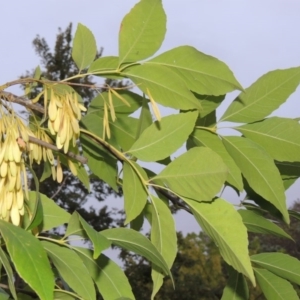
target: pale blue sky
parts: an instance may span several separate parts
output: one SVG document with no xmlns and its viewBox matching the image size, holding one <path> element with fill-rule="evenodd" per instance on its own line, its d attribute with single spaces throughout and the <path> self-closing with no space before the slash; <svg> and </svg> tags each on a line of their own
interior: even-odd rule
<svg viewBox="0 0 300 300">
<path fill-rule="evenodd" d="M 300 0 L 216 0 L 163 0 L 164 6 L 168 20 L 166 38 L 159 52 L 181 45 L 188 44 L 207 54 L 215 56 L 229 65 L 242 85 L 246 88 L 259 77 L 270 70 L 300 66 Z M 89 0 L 81 1 L 77 0 L 51 1 L 30 0 L 26 1 L 10 0 L 1 6 L 0 31 L 0 85 L 15 79 L 21 74 L 37 66 L 39 61 L 33 50 L 32 41 L 37 34 L 46 39 L 51 47 L 54 43 L 58 27 L 65 29 L 71 21 L 75 29 L 78 21 L 90 28 L 96 37 L 98 47 L 104 47 L 104 55 L 118 55 L 118 34 L 120 23 L 123 17 L 138 0 L 111 0 L 101 1 Z M 300 113 L 299 105 L 300 94 L 299 90 L 275 113 L 280 116 L 298 117 Z M 180 222 L 180 230 L 188 231 L 197 230 L 198 226 L 189 218 L 187 222 Z M 299 197 L 299 184 L 287 192 L 289 203 Z M 221 108 L 222 112 L 237 93 L 229 94 Z M 187 218 L 183 213 L 179 218 Z"/>
</svg>

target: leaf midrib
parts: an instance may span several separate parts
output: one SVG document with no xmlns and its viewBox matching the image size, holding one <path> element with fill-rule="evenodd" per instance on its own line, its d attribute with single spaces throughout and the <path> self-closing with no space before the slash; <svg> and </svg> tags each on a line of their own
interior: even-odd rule
<svg viewBox="0 0 300 300">
<path fill-rule="evenodd" d="M 279 89 L 289 81 L 293 79 L 295 77 L 299 75 L 300 71 L 298 72 L 284 81 L 282 82 L 274 88 L 270 90 L 265 94 L 259 98 L 257 98 L 257 100 L 250 103 L 245 103 L 247 104 L 243 107 L 239 109 L 241 110 L 236 111 L 222 119 L 219 121 L 224 121 L 233 116 L 241 113 L 243 110 L 248 109 L 264 98 L 269 96 L 272 93 Z M 240 102 L 244 103 L 241 99 Z M 256 90 L 255 92 L 257 92 L 257 87 Z M 247 95 L 246 93 L 243 95 Z M 238 95 L 237 100 L 239 97 Z M 235 99 L 234 101 L 236 101 Z M 247 93 L 247 90 L 246 91 Z"/>
<path fill-rule="evenodd" d="M 80 254 L 84 256 L 94 264 L 97 268 L 98 269 L 106 275 L 106 276 L 115 288 L 116 292 L 121 296 L 122 296 L 122 294 L 117 287 L 114 282 L 105 270 L 98 265 L 95 260 L 89 259 L 91 258 L 84 253 L 79 251 L 79 249 L 74 248 L 74 250 L 78 251 Z"/>
<path fill-rule="evenodd" d="M 165 67 L 172 68 L 189 72 L 192 72 L 216 79 L 227 83 L 239 89 L 241 88 L 237 86 L 237 85 L 229 81 L 211 74 L 203 72 L 204 71 L 199 71 L 195 69 L 190 69 L 186 67 L 175 65 L 170 64 L 161 62 L 160 63 L 151 61 L 147 61 L 149 62 L 145 62 L 145 64 L 149 64 L 167 66 Z"/>
<path fill-rule="evenodd" d="M 135 153 L 135 152 L 143 150 L 148 148 L 156 144 L 158 144 L 163 140 L 164 140 L 170 136 L 174 134 L 184 127 L 185 127 L 186 124 L 189 123 L 189 120 L 186 120 L 184 124 L 183 122 L 182 124 L 179 128 L 179 126 L 173 131 L 168 134 L 164 135 L 160 138 L 153 141 L 153 142 L 146 145 L 142 147 L 133 149 L 132 151 L 131 149 L 127 152 L 131 153 Z"/>
<path fill-rule="evenodd" d="M 126 59 L 130 54 L 132 50 L 136 45 L 140 39 L 140 38 L 144 32 L 147 25 L 148 25 L 149 21 L 152 16 L 153 10 L 156 8 L 157 4 L 157 3 L 154 5 L 152 5 L 152 9 L 151 9 L 149 14 L 148 15 L 147 19 L 145 19 L 144 25 L 141 29 L 138 36 L 137 35 L 136 39 L 134 43 L 132 43 L 132 47 L 129 48 L 127 52 L 123 57 L 122 61 L 120 61 L 120 65 L 127 61 L 126 60 Z"/>
<path fill-rule="evenodd" d="M 65 265 L 71 274 L 75 275 L 76 279 L 77 277 L 78 282 L 82 283 L 82 281 L 80 277 L 76 275 L 78 275 L 78 274 L 72 271 L 72 267 L 71 269 L 68 264 L 64 262 L 64 260 L 60 258 L 61 257 L 57 255 L 46 246 L 46 249 L 49 254 L 50 252 L 52 256 L 53 256 L 64 265 Z M 85 291 L 90 295 L 89 291 L 84 284 L 81 284 L 81 286 L 83 286 Z M 80 275 L 82 275 L 81 273 Z"/>
<path fill-rule="evenodd" d="M 227 242 L 223 237 L 223 235 L 219 234 L 219 233 L 213 224 L 207 220 L 207 218 L 201 214 L 194 208 L 193 209 L 200 217 L 201 215 L 201 219 L 204 220 L 219 238 L 227 247 L 227 249 L 229 249 L 232 255 L 238 262 L 241 268 L 248 274 L 248 272 L 246 268 L 244 268 L 244 265 L 240 262 L 240 258 L 237 256 L 236 255 L 236 251 L 233 251 L 231 247 L 231 244 L 227 243 Z"/>
<path fill-rule="evenodd" d="M 238 130 L 247 132 L 255 134 L 259 136 L 265 137 L 282 142 L 295 146 L 299 147 L 300 149 L 300 145 L 292 141 L 276 136 L 273 135 L 273 136 L 267 133 L 264 133 L 260 131 L 257 131 L 245 128 L 235 128 Z"/>
<path fill-rule="evenodd" d="M 238 152 L 241 155 L 251 164 L 264 181 L 267 185 L 269 188 L 269 189 L 275 197 L 275 198 L 279 204 L 282 209 L 284 210 L 285 207 L 282 206 L 280 199 L 278 199 L 275 193 L 271 187 L 271 186 L 265 178 L 261 173 L 259 169 L 259 168 L 255 167 L 257 166 L 255 165 L 251 162 L 252 161 L 248 159 L 248 157 L 241 152 L 240 152 L 239 148 L 235 147 L 235 145 L 231 143 L 228 139 L 225 139 L 226 141 L 232 145 L 232 147 L 234 147 Z"/>
<path fill-rule="evenodd" d="M 147 78 L 142 77 L 139 75 L 128 73 L 125 72 L 124 74 L 125 76 L 134 77 L 138 79 L 146 81 L 168 91 L 186 99 L 190 102 L 192 102 L 190 98 L 185 95 L 184 95 L 180 93 L 176 90 L 170 89 L 172 88 L 161 84 L 159 83 L 161 82 L 154 81 Z M 187 92 L 191 92 L 187 89 L 186 88 Z M 193 96 L 191 93 L 191 97 Z M 196 97 L 195 100 L 197 100 Z M 173 70 L 172 72 L 174 73 Z M 177 75 L 176 72 L 175 74 Z"/>
<path fill-rule="evenodd" d="M 271 263 L 263 262 L 259 260 L 251 259 L 251 261 L 260 265 L 261 266 L 268 266 L 274 268 L 272 269 L 276 269 L 284 272 L 290 274 L 294 275 L 300 279 L 300 277 L 299 273 L 290 272 L 292 271 L 290 270 L 286 270 L 288 269 L 281 268 L 276 265 L 272 265 Z"/>
</svg>

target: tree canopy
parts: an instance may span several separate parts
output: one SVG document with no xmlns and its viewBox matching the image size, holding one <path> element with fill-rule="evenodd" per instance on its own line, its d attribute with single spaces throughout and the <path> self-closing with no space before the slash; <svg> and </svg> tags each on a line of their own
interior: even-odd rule
<svg viewBox="0 0 300 300">
<path fill-rule="evenodd" d="M 290 235 L 277 225 L 276 220 L 289 224 L 291 216 L 299 218 L 299 212 L 287 209 L 285 190 L 299 178 L 300 144 L 300 128 L 299 119 L 270 116 L 296 89 L 300 82 L 300 67 L 270 71 L 247 88 L 243 88 L 225 63 L 190 46 L 180 46 L 155 56 L 165 38 L 166 30 L 166 17 L 161 0 L 140 0 L 124 18 L 120 24 L 118 56 L 101 57 L 93 34 L 84 24 L 78 24 L 72 43 L 71 63 L 67 49 L 63 58 L 51 53 L 43 39 L 36 38 L 36 50 L 44 59 L 44 74 L 38 66 L 33 74 L 0 86 L 0 144 L 0 231 L 1 237 L 0 260 L 6 275 L 7 284 L 1 292 L 3 299 L 33 297 L 41 299 L 96 299 L 99 292 L 103 299 L 136 299 L 130 284 L 123 269 L 101 252 L 113 245 L 120 247 L 144 257 L 151 265 L 152 290 L 147 297 L 154 299 L 164 283 L 175 287 L 172 269 L 178 250 L 178 241 L 170 203 L 189 212 L 193 216 L 216 247 L 207 249 L 204 244 L 192 238 L 184 241 L 187 245 L 195 242 L 200 249 L 197 265 L 194 259 L 190 261 L 192 269 L 205 272 L 201 262 L 207 266 L 213 265 L 221 273 L 225 264 L 229 274 L 221 299 L 249 299 L 249 287 L 258 285 L 267 299 L 299 299 L 292 284 L 300 284 L 300 263 L 297 258 L 283 253 L 271 252 L 254 254 L 249 251 L 249 232 L 266 233 L 291 239 Z M 125 215 L 124 225 L 103 230 L 90 222 L 89 215 L 81 216 L 82 210 L 71 213 L 61 207 L 40 190 L 40 182 L 50 177 L 60 185 L 66 177 L 62 168 L 67 168 L 89 192 L 93 178 L 100 179 L 117 193 L 122 189 Z M 221 190 L 231 188 L 238 194 L 245 192 L 245 199 L 236 206 L 222 196 Z M 233 91 L 241 92 L 217 120 L 216 111 L 227 94 Z M 16 83 L 25 86 L 24 96 L 15 95 L 5 90 Z M 202 298 L 207 284 L 202 276 L 198 289 L 192 291 L 191 297 Z M 11 103 L 23 104 L 29 116 L 27 125 Z M 145 220 L 151 225 L 150 238 L 139 231 Z M 221 129 L 225 121 L 237 132 L 231 136 Z M 219 287 L 223 280 L 221 275 L 213 279 L 212 286 L 220 294 Z M 52 230 L 62 225 L 67 226 L 62 235 Z M 129 84 L 108 84 L 113 80 L 127 80 Z M 160 172 L 148 166 L 144 163 L 160 164 Z M 69 41 L 61 47 L 70 48 L 71 33 L 65 37 Z M 203 258 L 208 252 L 212 260 L 204 262 Z M 23 289 L 17 285 L 19 278 L 25 284 Z M 222 265 L 216 254 L 217 248 L 223 260 Z M 41 175 L 35 164 L 44 166 Z M 62 61 L 61 67 L 56 69 L 55 61 Z M 99 84 L 98 77 L 110 80 Z M 82 201 L 75 194 L 72 201 Z M 80 245 L 73 243 L 79 240 L 83 241 Z M 35 183 L 29 186 L 29 179 Z M 166 114 L 164 107 L 170 108 Z M 185 148 L 180 154 L 176 151 Z"/>
</svg>

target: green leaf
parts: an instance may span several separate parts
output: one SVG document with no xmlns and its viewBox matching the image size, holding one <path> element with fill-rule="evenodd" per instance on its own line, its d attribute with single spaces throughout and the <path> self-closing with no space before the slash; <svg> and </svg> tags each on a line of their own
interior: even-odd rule
<svg viewBox="0 0 300 300">
<path fill-rule="evenodd" d="M 141 230 L 144 223 L 144 214 L 142 213 L 135 218 L 135 219 L 130 222 L 130 228 L 136 231 L 140 231 Z"/>
<path fill-rule="evenodd" d="M 242 90 L 243 89 L 236 79 L 231 71 L 226 64 L 216 58 L 205 54 L 190 46 L 180 46 L 167 51 L 145 63 L 167 66 L 178 74 L 185 82 L 188 88 L 200 94 L 217 96 L 222 95 L 237 89 Z"/>
<path fill-rule="evenodd" d="M 170 269 L 175 259 L 177 252 L 177 240 L 175 224 L 174 219 L 169 208 L 165 202 L 158 198 L 152 195 L 151 197 L 152 203 L 147 205 L 147 211 L 149 215 L 149 219 L 151 226 L 151 241 L 157 249 L 162 255 L 167 263 Z M 159 271 L 154 268 L 152 271 L 153 291 L 150 299 L 154 299 L 154 297 L 162 286 L 164 276 Z"/>
<path fill-rule="evenodd" d="M 118 190 L 117 181 L 116 183 L 117 175 L 117 160 L 113 156 L 108 154 L 106 149 L 101 145 L 97 144 L 96 142 L 89 138 L 83 135 L 81 135 L 80 139 L 83 150 L 83 155 L 89 159 L 87 164 L 89 168 L 93 173 L 95 175 L 99 178 L 107 183 L 116 191 Z"/>
<path fill-rule="evenodd" d="M 253 211 L 245 210 L 238 210 L 243 220 L 243 222 L 247 228 L 250 232 L 267 234 L 271 234 L 279 237 L 286 238 L 293 240 L 291 236 L 278 226 L 261 215 Z"/>
<path fill-rule="evenodd" d="M 166 16 L 162 6 L 161 0 L 140 0 L 124 18 L 121 23 L 119 35 L 119 49 L 120 65 L 125 62 L 133 62 L 144 59 L 154 54 L 160 47 L 164 39 L 166 28 Z"/>
<path fill-rule="evenodd" d="M 140 255 L 144 257 L 155 265 L 163 271 L 167 275 L 172 276 L 168 267 L 168 265 L 162 256 L 155 247 L 145 236 L 138 232 L 131 229 L 125 228 L 114 228 L 112 229 L 108 229 L 101 232 L 105 237 L 109 239 L 112 243 L 118 246 L 126 249 Z"/>
<path fill-rule="evenodd" d="M 244 189 L 246 193 L 245 200 L 250 200 L 251 202 L 253 201 L 258 205 L 258 209 L 262 211 L 264 214 L 268 213 L 272 215 L 277 219 L 279 219 L 283 221 L 283 216 L 281 212 L 270 202 L 265 199 L 254 191 L 249 185 L 246 179 L 243 178 L 244 184 Z M 247 208 L 249 208 L 249 203 L 246 202 Z M 256 208 L 256 212 L 258 212 L 257 210 Z"/>
<path fill-rule="evenodd" d="M 0 289 L 0 300 L 6 300 L 11 299 L 9 294 L 8 294 L 2 289 Z M 13 298 L 16 299 L 18 298 Z"/>
<path fill-rule="evenodd" d="M 119 64 L 119 57 L 115 56 L 108 56 L 104 57 L 101 57 L 92 62 L 88 70 L 88 73 L 93 73 L 99 75 L 96 73 L 106 74 L 108 73 L 109 74 L 113 71 L 117 71 Z"/>
<path fill-rule="evenodd" d="M 92 32 L 85 26 L 79 23 L 74 37 L 73 42 L 72 57 L 76 64 L 80 71 L 81 70 L 82 70 L 89 66 L 94 60 L 96 56 L 97 50 L 96 42 Z"/>
<path fill-rule="evenodd" d="M 114 122 L 110 122 L 111 132 L 112 136 L 116 136 L 115 137 L 123 151 L 126 151 L 131 148 L 131 147 L 135 141 L 139 121 L 138 120 L 138 119 L 126 116 L 127 117 L 120 117 Z"/>
<path fill-rule="evenodd" d="M 217 199 L 209 203 L 203 202 L 199 202 L 183 198 L 184 201 L 190 206 L 197 221 L 204 231 L 208 234 L 218 247 L 222 256 L 227 263 L 235 269 L 249 278 L 254 286 L 255 284 L 255 280 L 248 252 L 248 241 L 247 230 L 240 215 L 231 204 L 220 198 Z"/>
<path fill-rule="evenodd" d="M 177 149 L 181 147 L 186 140 L 193 129 L 199 112 L 188 112 L 186 113 L 181 113 L 167 116 L 162 118 L 160 122 L 157 121 L 148 127 L 141 135 L 128 152 L 143 161 L 151 162 L 163 159 L 174 153 Z"/>
<path fill-rule="evenodd" d="M 73 162 L 74 165 L 77 171 L 77 177 L 81 182 L 87 190 L 89 193 L 90 191 L 90 182 L 88 174 L 84 166 L 81 164 L 77 162 Z"/>
<path fill-rule="evenodd" d="M 54 300 L 75 300 L 75 298 L 66 293 L 64 290 L 60 290 L 62 291 L 55 291 L 54 294 Z"/>
<path fill-rule="evenodd" d="M 300 261 L 294 257 L 283 253 L 260 253 L 262 254 L 251 255 L 251 261 L 256 264 L 268 270 L 276 275 L 295 283 L 299 285 L 300 283 Z"/>
<path fill-rule="evenodd" d="M 65 210 L 58 206 L 54 201 L 55 200 L 50 199 L 45 195 L 40 193 L 40 198 L 43 210 L 43 220 L 39 227 L 40 232 L 43 232 L 49 230 L 53 228 L 61 225 L 65 223 L 67 223 L 70 218 L 70 214 Z M 30 191 L 29 194 L 33 197 L 36 192 Z"/>
<path fill-rule="evenodd" d="M 206 95 L 202 95 L 194 93 L 193 93 L 197 99 L 199 99 L 202 109 L 200 112 L 200 117 L 203 118 L 208 115 L 215 111 L 219 106 L 225 98 L 225 95 L 216 96 Z"/>
<path fill-rule="evenodd" d="M 125 90 L 119 90 L 121 91 L 116 91 L 120 96 L 122 98 L 129 104 L 129 106 L 127 105 L 119 98 L 113 93 L 111 93 L 111 98 L 113 103 L 114 109 L 117 114 L 130 114 L 137 110 L 142 105 L 143 97 L 135 93 Z M 109 103 L 109 99 L 108 92 L 103 92 L 93 99 L 90 104 L 88 109 L 88 113 L 97 113 L 101 115 L 103 115 L 104 107 L 104 103 Z"/>
<path fill-rule="evenodd" d="M 243 275 L 234 270 L 235 269 L 230 268 L 229 271 L 229 279 L 223 293 L 221 300 L 242 300 L 249 299 L 249 291 L 247 283 Z"/>
<path fill-rule="evenodd" d="M 106 249 L 110 247 L 111 243 L 111 242 L 100 233 L 93 229 L 77 212 L 73 212 L 79 215 L 78 216 L 79 220 L 89 239 L 92 243 L 94 252 L 93 257 L 95 259 Z"/>
<path fill-rule="evenodd" d="M 289 282 L 275 275 L 267 270 L 263 269 L 254 268 L 255 275 L 258 283 L 265 296 L 267 300 L 297 300 L 299 299 L 296 292 L 295 291 L 292 286 Z"/>
<path fill-rule="evenodd" d="M 49 257 L 63 279 L 76 293 L 85 299 L 89 299 L 94 300 L 96 297 L 96 295 L 93 282 L 88 271 L 86 267 L 82 261 L 74 251 L 63 246 L 58 245 L 47 241 L 42 241 L 42 245 L 47 252 Z"/>
<path fill-rule="evenodd" d="M 102 234 L 94 230 L 77 212 L 74 212 L 69 220 L 67 229 L 65 233 L 65 237 L 73 235 L 76 235 L 86 239 L 87 238 L 92 242 L 94 249 L 94 258 L 97 258 L 103 250 L 107 249 L 111 244 Z"/>
<path fill-rule="evenodd" d="M 279 172 L 274 163 L 273 159 L 261 147 L 250 140 L 242 137 L 230 136 L 226 137 L 222 137 L 223 142 L 228 152 L 232 157 L 253 190 L 275 206 L 282 214 L 286 223 L 289 223 L 289 216 L 287 210 L 285 200 L 286 202 L 285 192 Z"/>
<path fill-rule="evenodd" d="M 87 238 L 87 235 L 83 228 L 81 223 L 79 219 L 79 214 L 76 212 L 74 212 L 69 220 L 67 228 L 65 233 L 65 237 L 76 235 L 85 238 Z"/>
<path fill-rule="evenodd" d="M 199 201 L 211 200 L 220 190 L 226 179 L 227 175 L 227 168 L 218 154 L 217 154 L 208 148 L 204 147 L 196 147 L 191 149 L 171 162 L 165 169 L 150 181 L 162 181 L 172 191 L 181 196 Z"/>
<path fill-rule="evenodd" d="M 16 290 L 15 289 L 14 282 L 15 280 L 13 272 L 9 261 L 6 254 L 2 249 L 0 246 L 0 259 L 1 263 L 3 266 L 4 267 L 7 278 L 8 283 L 10 292 L 15 300 L 17 300 Z M 1 300 L 1 296 L 0 298 Z"/>
<path fill-rule="evenodd" d="M 200 102 L 186 86 L 184 81 L 174 72 L 168 68 L 163 66 L 146 64 L 148 65 L 142 65 L 134 66 L 125 71 L 121 74 L 128 77 L 147 95 L 150 93 L 154 100 L 164 106 L 184 110 L 197 109 L 201 111 L 201 106 Z"/>
<path fill-rule="evenodd" d="M 235 128 L 240 131 L 243 135 L 252 140 L 261 146 L 271 155 L 273 159 L 280 161 L 290 161 L 288 162 L 300 161 L 300 124 L 296 121 L 292 119 L 275 117 L 271 117 L 262 121 L 237 127 Z"/>
<path fill-rule="evenodd" d="M 40 196 L 38 190 L 39 192 L 39 181 L 34 171 L 31 166 L 27 165 L 27 167 L 30 171 L 33 177 L 34 183 L 36 188 L 36 192 L 32 194 L 31 192 L 28 196 L 29 196 L 28 203 L 26 200 L 27 212 L 23 220 L 23 227 L 27 230 L 33 229 L 34 228 L 41 224 L 43 217 L 43 210 L 41 204 Z"/>
<path fill-rule="evenodd" d="M 40 178 L 40 182 L 42 182 L 46 179 L 50 177 L 52 175 L 51 166 L 50 162 L 48 160 L 45 162 L 43 162 L 43 167 L 44 167 L 42 175 Z"/>
<path fill-rule="evenodd" d="M 231 185 L 235 187 L 240 191 L 244 190 L 243 189 L 243 183 L 240 169 L 237 166 L 233 159 L 229 154 L 223 144 L 219 137 L 215 134 L 206 130 L 200 129 L 195 129 L 193 133 L 190 138 L 196 146 L 203 146 L 207 147 L 211 149 L 218 154 L 226 165 L 228 169 L 228 173 L 227 182 Z"/>
<path fill-rule="evenodd" d="M 286 101 L 289 96 L 295 91 L 300 81 L 300 67 L 281 70 L 277 70 L 269 72 L 261 77 L 234 100 L 221 118 L 221 121 L 229 121 L 245 123 L 255 122 L 264 118 L 270 114 L 282 104 Z"/>
<path fill-rule="evenodd" d="M 285 190 L 286 190 L 294 184 L 297 179 L 296 178 L 293 178 L 289 179 L 283 179 L 283 183 Z"/>
<path fill-rule="evenodd" d="M 147 201 L 147 191 L 145 186 L 138 175 L 137 172 L 141 175 L 146 182 L 148 178 L 145 171 L 137 164 L 132 161 L 131 160 L 131 164 L 124 162 L 123 169 L 123 184 L 124 202 L 124 206 L 126 217 L 125 224 L 127 224 L 134 219 L 141 213 L 145 206 Z M 133 169 L 132 164 L 134 167 Z"/>
<path fill-rule="evenodd" d="M 74 247 L 74 250 L 76 250 L 79 256 L 88 270 L 90 275 L 93 279 L 99 290 L 102 296 L 106 300 L 113 299 L 117 299 L 123 297 L 131 299 L 135 299 L 135 298 L 131 290 L 131 287 L 129 283 L 127 278 L 121 268 L 115 263 L 104 255 L 102 253 L 95 261 L 92 255 L 92 251 L 84 248 Z"/>
<path fill-rule="evenodd" d="M 213 111 L 207 115 L 206 115 L 203 117 L 198 118 L 196 124 L 197 126 L 210 127 L 215 127 L 216 129 L 216 112 L 215 110 Z"/>
<path fill-rule="evenodd" d="M 31 300 L 34 299 L 30 296 L 24 293 L 17 293 L 18 300 Z"/>
<path fill-rule="evenodd" d="M 0 229 L 1 235 L 5 242 L 9 254 L 19 275 L 37 294 L 41 300 L 53 300 L 54 277 L 48 260 L 45 252 L 39 240 L 30 233 L 20 228 L 2 220 L 0 220 Z"/>
<path fill-rule="evenodd" d="M 147 212 L 150 213 L 151 233 L 151 241 L 159 251 L 162 254 L 168 265 L 170 269 L 176 257 L 177 249 L 177 239 L 174 219 L 169 207 L 164 201 L 158 198 L 151 194 L 151 202 L 147 206 Z"/>
<path fill-rule="evenodd" d="M 121 147 L 125 152 L 129 149 L 135 141 L 138 124 L 138 120 L 131 117 L 126 116 L 124 117 L 118 117 L 115 122 L 110 121 L 109 124 L 111 131 L 111 138 L 107 140 L 111 145 L 118 148 Z M 100 137 L 103 136 L 103 117 L 95 114 L 89 114 L 82 118 L 82 123 L 86 129 Z"/>
<path fill-rule="evenodd" d="M 278 169 L 283 179 L 294 179 L 300 177 L 300 162 L 277 162 L 276 160 L 276 166 Z"/>
</svg>

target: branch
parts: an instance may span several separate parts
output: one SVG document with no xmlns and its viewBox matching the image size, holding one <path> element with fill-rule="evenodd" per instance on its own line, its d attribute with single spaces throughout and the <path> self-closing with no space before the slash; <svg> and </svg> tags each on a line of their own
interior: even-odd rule
<svg viewBox="0 0 300 300">
<path fill-rule="evenodd" d="M 161 188 L 154 186 L 152 186 L 157 192 L 162 194 L 164 196 L 169 200 L 171 201 L 174 206 L 180 208 L 184 210 L 190 214 L 192 214 L 192 212 L 187 206 L 180 202 L 181 201 L 180 198 L 172 194 Z"/>
<path fill-rule="evenodd" d="M 66 176 L 65 177 L 59 188 L 52 194 L 50 198 L 53 199 L 57 196 L 65 185 L 67 180 L 69 176 L 69 174 Z"/>
<path fill-rule="evenodd" d="M 46 142 L 34 137 L 30 136 L 29 137 L 29 141 L 33 143 L 37 144 L 55 151 L 58 152 L 62 152 L 62 150 L 58 148 L 54 145 Z M 65 155 L 78 161 L 82 163 L 82 164 L 86 164 L 88 160 L 87 159 L 87 158 L 76 154 L 72 152 L 67 152 Z"/>
<path fill-rule="evenodd" d="M 25 107 L 39 112 L 43 114 L 44 114 L 45 111 L 43 107 L 39 104 L 35 104 L 33 103 L 29 100 L 24 97 L 20 97 L 8 92 L 3 91 L 1 92 L 0 93 L 0 99 L 19 104 Z"/>
</svg>

